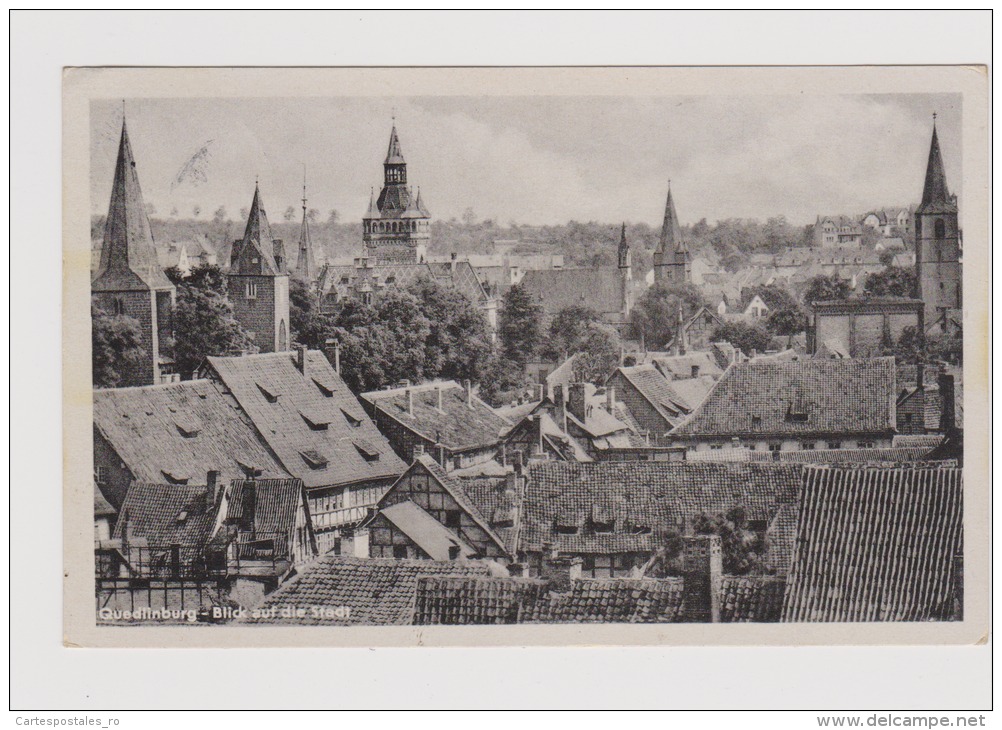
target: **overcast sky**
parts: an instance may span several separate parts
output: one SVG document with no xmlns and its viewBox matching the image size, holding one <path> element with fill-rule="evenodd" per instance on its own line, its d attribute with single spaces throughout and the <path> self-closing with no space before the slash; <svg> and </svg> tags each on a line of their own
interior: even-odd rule
<svg viewBox="0 0 1002 730">
<path fill-rule="evenodd" d="M 421 187 L 424 202 L 436 218 L 460 217 L 466 208 L 503 223 L 543 224 L 579 221 L 660 223 L 669 178 L 682 223 L 736 217 L 763 218 L 782 214 L 795 224 L 812 222 L 819 213 L 858 213 L 877 206 L 914 204 L 920 200 L 934 110 L 951 191 L 960 193 L 960 95 L 809 96 L 731 97 L 469 97 L 126 100 L 129 130 L 145 200 L 164 216 L 174 207 L 186 217 L 197 203 L 207 218 L 222 204 L 232 219 L 250 204 L 257 175 L 268 214 L 276 221 L 288 205 L 300 206 L 303 168 L 306 164 L 309 204 L 325 217 L 335 207 L 344 221 L 360 219 L 367 207 L 370 187 L 378 187 L 394 112 L 411 183 Z M 92 103 L 92 211 L 103 214 L 107 208 L 122 116 L 121 100 Z"/>
</svg>

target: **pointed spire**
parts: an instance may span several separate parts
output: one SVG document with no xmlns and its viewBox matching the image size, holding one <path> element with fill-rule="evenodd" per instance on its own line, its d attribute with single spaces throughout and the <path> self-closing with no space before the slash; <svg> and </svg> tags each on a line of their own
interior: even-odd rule
<svg viewBox="0 0 1002 730">
<path fill-rule="evenodd" d="M 683 239 L 669 181 L 669 185 L 661 234 L 657 251 L 659 253 L 682 252 L 688 252 L 687 246 Z"/>
<path fill-rule="evenodd" d="M 677 303 L 676 316 L 676 327 L 675 336 L 673 340 L 673 349 L 674 355 L 683 355 L 687 353 L 688 347 L 687 334 L 685 326 L 684 315 L 682 302 L 680 299 Z"/>
<path fill-rule="evenodd" d="M 295 270 L 297 277 L 307 283 L 312 283 L 315 279 L 317 274 L 314 253 L 310 235 L 307 211 L 307 203 L 305 173 L 305 164 L 304 166 L 304 177 L 302 205 L 303 215 L 299 243 L 299 250 Z"/>
<path fill-rule="evenodd" d="M 387 154 L 384 164 L 405 164 L 400 143 L 394 121 L 391 131 Z"/>
<path fill-rule="evenodd" d="M 231 257 L 231 269 L 233 273 L 277 275 L 281 273 L 274 257 L 275 243 L 271 233 L 259 188 L 256 180 L 254 195 L 242 241 L 234 247 Z"/>
<path fill-rule="evenodd" d="M 99 268 L 92 285 L 94 291 L 123 291 L 174 288 L 159 265 L 127 129 L 126 121 L 123 114 L 122 128 Z"/>
<path fill-rule="evenodd" d="M 417 190 L 416 207 L 421 214 L 425 217 L 430 217 L 429 211 L 425 207 L 421 195 L 421 190 L 419 186 L 418 186 Z"/>
<path fill-rule="evenodd" d="M 922 201 L 916 212 L 921 213 L 937 213 L 956 212 L 956 206 L 951 197 L 948 189 L 935 121 L 935 114 L 934 114 L 932 135 L 923 192 Z"/>
<path fill-rule="evenodd" d="M 375 198 L 374 188 L 370 188 L 370 199 L 367 211 L 363 219 L 378 219 L 380 215 L 376 202 L 376 196 Z"/>
</svg>

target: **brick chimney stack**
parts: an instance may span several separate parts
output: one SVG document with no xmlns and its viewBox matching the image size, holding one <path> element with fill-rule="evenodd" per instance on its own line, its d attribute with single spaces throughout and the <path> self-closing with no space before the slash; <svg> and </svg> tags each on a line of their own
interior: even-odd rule
<svg viewBox="0 0 1002 730">
<path fill-rule="evenodd" d="M 606 403 L 607 409 L 611 415 L 615 415 L 615 386 L 606 386 Z"/>
<path fill-rule="evenodd" d="M 561 556 L 552 543 L 543 543 L 540 577 L 549 583 L 550 590 L 558 592 L 566 592 L 570 590 L 574 581 L 580 579 L 582 574 L 582 562 L 581 557 Z"/>
<path fill-rule="evenodd" d="M 948 435 L 956 429 L 956 417 L 955 384 L 953 375 L 945 373 L 939 373 L 938 378 L 941 411 L 940 414 L 940 430 Z"/>
<path fill-rule="evenodd" d="M 443 399 L 443 386 L 439 385 L 435 387 L 437 408 L 440 412 L 444 412 Z"/>
<path fill-rule="evenodd" d="M 219 472 L 215 470 L 208 470 L 206 477 L 206 482 L 208 495 L 212 504 L 214 505 L 218 503 L 219 491 L 219 487 L 218 482 Z"/>
<path fill-rule="evenodd" d="M 408 388 L 405 392 L 406 404 L 406 411 L 408 415 L 412 416 L 414 415 L 413 394 L 412 390 Z"/>
<path fill-rule="evenodd" d="M 580 423 L 585 424 L 587 417 L 586 384 L 581 382 L 576 383 L 572 383 L 568 385 L 568 398 L 567 409 Z"/>
<path fill-rule="evenodd" d="M 296 366 L 302 375 L 306 375 L 306 359 L 307 346 L 300 344 L 296 344 Z"/>
<path fill-rule="evenodd" d="M 474 407 L 473 394 L 473 390 L 472 381 L 468 379 L 464 380 L 464 385 L 466 390 L 466 394 L 467 406 L 472 410 Z"/>
<path fill-rule="evenodd" d="M 683 537 L 682 568 L 684 582 L 683 593 L 682 622 L 716 623 L 720 621 L 720 594 L 722 578 L 722 553 L 720 537 L 716 535 L 694 535 Z"/>
</svg>

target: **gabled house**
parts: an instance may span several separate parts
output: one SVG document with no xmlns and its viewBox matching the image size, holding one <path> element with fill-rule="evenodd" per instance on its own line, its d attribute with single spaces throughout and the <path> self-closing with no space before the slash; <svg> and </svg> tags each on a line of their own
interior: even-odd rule
<svg viewBox="0 0 1002 730">
<path fill-rule="evenodd" d="M 675 443 L 696 451 L 715 450 L 740 446 L 762 451 L 889 447 L 896 432 L 896 375 L 894 358 L 805 360 L 790 360 L 767 357 L 731 366 L 714 386 L 702 404 L 673 430 L 671 436 Z"/>
<path fill-rule="evenodd" d="M 654 446 L 669 446 L 669 434 L 693 408 L 654 365 L 645 364 L 618 368 L 606 381 L 606 388 L 614 388 L 617 399 L 623 403 L 634 421 L 643 429 L 642 435 Z"/>
<path fill-rule="evenodd" d="M 351 529 L 363 520 L 388 487 L 406 468 L 322 352 L 299 348 L 293 353 L 272 353 L 239 357 L 208 357 L 200 373 L 212 381 L 235 402 L 254 426 L 262 442 L 287 474 L 302 480 L 305 486 L 321 553 L 339 547 L 341 539 L 350 537 Z"/>
<path fill-rule="evenodd" d="M 183 485 L 134 482 L 129 488 L 111 539 L 97 544 L 98 578 L 103 579 L 226 581 L 232 596 L 239 596 L 244 605 L 256 603 L 296 569 L 308 563 L 318 554 L 302 482 L 297 479 L 236 480 L 227 487 L 211 478 L 206 485 Z"/>
<path fill-rule="evenodd" d="M 446 470 L 464 468 L 492 459 L 496 454 L 503 437 L 512 424 L 474 394 L 471 384 L 467 380 L 465 387 L 453 381 L 439 381 L 419 385 L 399 387 L 363 393 L 360 398 L 365 410 L 400 458 L 408 462 L 425 453 L 431 454 Z"/>
<path fill-rule="evenodd" d="M 154 386 L 95 390 L 93 396 L 94 458 L 96 482 L 112 506 L 120 509 L 132 482 L 178 485 L 204 484 L 210 471 L 222 482 L 247 477 L 274 478 L 286 477 L 290 474 L 262 440 L 252 421 L 234 402 L 231 395 L 224 394 L 212 380 L 195 380 Z"/>
<path fill-rule="evenodd" d="M 455 560 L 477 558 L 508 558 L 508 552 L 502 539 L 492 528 L 489 520 L 466 495 L 459 481 L 450 476 L 429 454 L 418 456 L 411 466 L 386 493 L 375 507 L 375 512 L 363 526 L 368 532 L 370 556 L 379 558 L 438 560 Z"/>
</svg>

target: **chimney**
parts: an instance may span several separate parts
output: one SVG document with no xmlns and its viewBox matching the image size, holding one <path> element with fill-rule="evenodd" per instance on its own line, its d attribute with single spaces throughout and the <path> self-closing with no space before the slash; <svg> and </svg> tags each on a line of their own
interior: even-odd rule
<svg viewBox="0 0 1002 730">
<path fill-rule="evenodd" d="M 307 346 L 300 344 L 296 344 L 296 366 L 302 375 L 306 376 L 306 356 Z"/>
<path fill-rule="evenodd" d="M 369 531 L 366 529 L 355 529 L 352 534 L 351 540 L 352 542 L 350 556 L 358 558 L 370 558 L 369 537 Z"/>
<path fill-rule="evenodd" d="M 918 391 L 924 391 L 924 365 L 922 362 L 918 362 L 916 366 L 916 383 Z"/>
<path fill-rule="evenodd" d="M 457 253 L 453 251 L 450 255 L 450 270 L 454 272 L 456 267 L 457 261 Z"/>
<path fill-rule="evenodd" d="M 333 348 L 334 352 L 334 360 L 333 365 L 336 373 L 340 376 L 341 371 L 340 368 L 340 345 L 338 341 L 332 338 L 325 340 L 325 344 L 328 349 Z"/>
<path fill-rule="evenodd" d="M 413 391 L 409 388 L 405 391 L 406 405 L 406 411 L 408 415 L 412 416 L 414 415 L 413 402 Z"/>
<path fill-rule="evenodd" d="M 542 401 L 545 396 L 545 384 L 540 383 L 536 385 L 536 401 Z"/>
<path fill-rule="evenodd" d="M 219 471 L 215 470 L 208 470 L 206 477 L 207 492 L 211 502 L 214 505 L 218 503 L 218 484 Z"/>
<path fill-rule="evenodd" d="M 512 463 L 515 475 L 522 475 L 524 470 L 523 459 L 523 455 L 521 451 L 517 450 L 513 453 Z"/>
<path fill-rule="evenodd" d="M 560 556 L 550 543 L 545 543 L 543 549 L 540 577 L 547 582 L 550 590 L 561 593 L 571 591 L 574 580 L 580 580 L 582 573 L 582 558 L 574 556 Z"/>
<path fill-rule="evenodd" d="M 615 386 L 606 386 L 606 406 L 609 413 L 615 415 L 615 405 L 616 401 L 615 396 Z"/>
<path fill-rule="evenodd" d="M 938 377 L 941 410 L 940 421 L 940 430 L 948 435 L 956 429 L 955 385 L 954 376 L 946 373 L 940 373 Z"/>
<path fill-rule="evenodd" d="M 587 415 L 586 392 L 586 387 L 585 383 L 577 382 L 568 385 L 567 410 L 583 425 L 586 421 Z"/>
<path fill-rule="evenodd" d="M 553 386 L 555 406 L 555 413 L 557 425 L 565 433 L 567 429 L 566 414 L 567 409 L 565 399 L 563 384 L 556 384 Z"/>
<path fill-rule="evenodd" d="M 683 585 L 682 622 L 718 623 L 720 619 L 720 593 L 722 580 L 722 554 L 720 537 L 716 535 L 694 535 L 683 537 L 682 561 Z"/>
<path fill-rule="evenodd" d="M 467 405 L 470 409 L 474 408 L 473 394 L 473 390 L 472 381 L 469 379 L 465 379 L 464 384 L 466 391 L 466 395 Z"/>
<path fill-rule="evenodd" d="M 424 455 L 425 451 L 423 444 L 414 444 L 412 448 L 412 460 L 416 460 L 420 457 Z"/>
<path fill-rule="evenodd" d="M 443 401 L 443 389 L 441 385 L 437 385 L 435 389 L 436 395 L 437 408 L 440 412 L 444 412 Z"/>
</svg>

